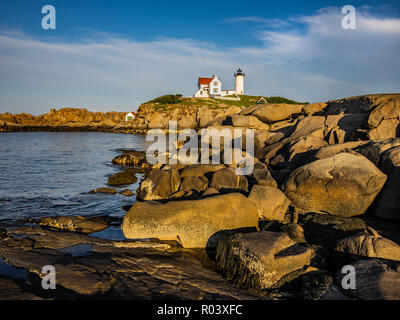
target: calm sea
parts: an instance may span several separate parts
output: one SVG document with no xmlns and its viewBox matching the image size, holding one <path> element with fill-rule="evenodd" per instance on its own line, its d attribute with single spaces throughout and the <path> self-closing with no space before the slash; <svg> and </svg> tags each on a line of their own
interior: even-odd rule
<svg viewBox="0 0 400 320">
<path fill-rule="evenodd" d="M 111 164 L 111 160 L 120 153 L 119 149 L 128 149 L 145 150 L 146 145 L 145 136 L 107 133 L 57 133 L 36 132 L 32 133 L 0 133 L 0 219 L 17 219 L 46 216 L 63 215 L 80 215 L 84 216 L 97 214 L 121 217 L 126 213 L 121 207 L 131 204 L 135 201 L 135 197 L 125 197 L 121 195 L 93 194 L 87 194 L 90 190 L 106 186 L 107 177 L 119 171 L 119 167 Z M 137 183 L 128 187 L 133 191 L 137 188 Z M 138 181 L 142 178 L 138 174 Z M 117 188 L 118 191 L 125 188 Z"/>
</svg>

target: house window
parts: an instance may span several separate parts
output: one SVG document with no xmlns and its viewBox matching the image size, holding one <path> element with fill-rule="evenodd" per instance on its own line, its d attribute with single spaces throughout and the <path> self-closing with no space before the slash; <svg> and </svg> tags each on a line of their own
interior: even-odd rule
<svg viewBox="0 0 400 320">
<path fill-rule="evenodd" d="M 218 82 L 216 80 L 214 83 L 214 86 L 218 86 Z"/>
<path fill-rule="evenodd" d="M 213 91 L 215 93 L 217 93 L 218 92 L 218 88 L 214 88 Z"/>
</svg>

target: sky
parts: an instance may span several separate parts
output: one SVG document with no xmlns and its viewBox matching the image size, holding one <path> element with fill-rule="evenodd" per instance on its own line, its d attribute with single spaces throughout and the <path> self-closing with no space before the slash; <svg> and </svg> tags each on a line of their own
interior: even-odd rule
<svg viewBox="0 0 400 320">
<path fill-rule="evenodd" d="M 81 107 L 94 111 L 135 111 L 140 104 L 163 94 L 181 94 L 191 97 L 197 88 L 197 78 L 217 75 L 223 80 L 223 89 L 234 89 L 234 73 L 239 67 L 245 71 L 245 93 L 251 95 L 282 96 L 299 101 L 317 102 L 363 94 L 400 92 L 400 2 L 387 0 L 373 1 L 313 1 L 242 1 L 234 0 L 228 1 L 202 2 L 190 0 L 181 1 L 83 0 L 0 0 L 0 112 L 41 114 L 48 112 L 50 108 Z M 42 8 L 46 4 L 56 8 L 56 30 L 42 29 Z M 347 4 L 356 8 L 356 29 L 342 29 L 342 8 Z"/>
</svg>

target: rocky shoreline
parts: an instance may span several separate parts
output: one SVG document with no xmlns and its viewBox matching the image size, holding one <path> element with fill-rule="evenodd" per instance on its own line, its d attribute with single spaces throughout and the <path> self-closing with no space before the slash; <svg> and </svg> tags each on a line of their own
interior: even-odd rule
<svg viewBox="0 0 400 320">
<path fill-rule="evenodd" d="M 297 299 L 371 299 L 400 300 L 400 294 L 400 129 L 400 94 L 384 94 L 355 97 L 309 105 L 264 104 L 222 112 L 220 116 L 202 117 L 202 126 L 193 123 L 193 127 L 255 129 L 254 171 L 247 176 L 237 176 L 235 170 L 240 164 L 182 164 L 148 165 L 144 152 L 127 150 L 111 161 L 123 170 L 107 181 L 109 188 L 97 188 L 93 193 L 117 193 L 113 186 L 127 186 L 135 181 L 135 172 L 146 173 L 136 192 L 137 201 L 129 207 L 123 221 L 102 217 L 53 217 L 0 225 L 0 264 L 9 274 L 0 273 L 0 299 L 7 299 Z M 42 290 L 40 284 L 43 265 L 53 265 L 57 271 L 57 290 Z M 96 237 L 96 233 L 111 226 L 121 227 L 127 241 L 106 240 Z M 355 270 L 356 287 L 343 285 L 347 273 L 342 270 Z M 154 126 L 145 121 L 144 131 Z M 151 118 L 157 123 L 158 116 L 155 112 Z M 190 123 L 181 119 L 180 127 Z M 132 195 L 132 190 L 124 189 L 126 195 Z M 166 116 L 161 127 L 171 119 Z"/>
<path fill-rule="evenodd" d="M 211 99 L 185 98 L 179 103 L 167 105 L 152 102 L 148 102 L 139 106 L 137 113 L 137 117 L 133 120 L 125 121 L 126 112 L 92 112 L 82 108 L 64 108 L 57 110 L 53 109 L 48 113 L 37 116 L 25 113 L 17 114 L 5 113 L 0 115 L 0 132 L 35 132 L 39 131 L 58 132 L 109 132 L 131 134 L 142 134 L 147 132 L 148 130 L 156 128 L 167 129 L 170 120 L 177 121 L 178 129 L 183 128 L 187 128 L 200 129 L 212 124 L 218 124 L 225 116 L 238 113 L 246 106 L 233 105 Z M 254 101 L 254 105 L 258 97 L 250 97 L 248 103 Z"/>
</svg>

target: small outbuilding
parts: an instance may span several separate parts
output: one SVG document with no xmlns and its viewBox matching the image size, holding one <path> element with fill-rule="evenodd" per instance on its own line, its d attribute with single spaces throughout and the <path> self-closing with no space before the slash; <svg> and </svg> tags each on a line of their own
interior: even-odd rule
<svg viewBox="0 0 400 320">
<path fill-rule="evenodd" d="M 257 101 L 256 104 L 267 104 L 268 103 L 266 99 L 265 98 L 261 96 Z"/>
<path fill-rule="evenodd" d="M 138 115 L 134 112 L 130 112 L 128 113 L 127 113 L 125 117 L 125 121 L 130 121 L 136 118 L 137 116 Z"/>
</svg>

